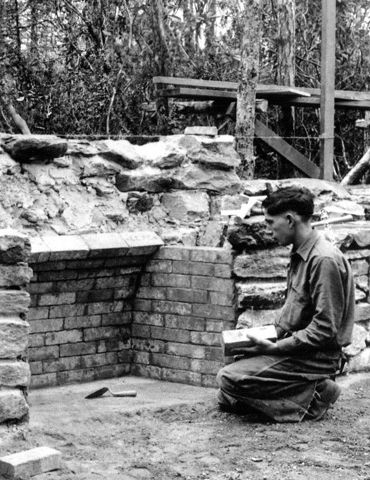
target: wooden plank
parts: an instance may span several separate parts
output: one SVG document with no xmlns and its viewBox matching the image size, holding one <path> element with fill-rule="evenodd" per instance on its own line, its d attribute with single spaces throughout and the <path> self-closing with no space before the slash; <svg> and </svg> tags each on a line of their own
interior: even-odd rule
<svg viewBox="0 0 370 480">
<path fill-rule="evenodd" d="M 177 87 L 179 88 L 171 88 L 160 90 L 158 92 L 158 96 L 185 99 L 193 98 L 195 100 L 199 100 L 226 99 L 235 101 L 237 98 L 237 92 L 212 90 L 204 90 L 189 88 Z M 268 100 L 271 105 L 286 105 L 298 107 L 303 107 L 320 108 L 320 97 L 316 96 L 308 97 L 295 96 L 287 97 L 282 94 L 278 95 L 268 95 Z M 335 108 L 366 110 L 370 110 L 370 100 L 348 101 L 350 100 L 335 100 Z M 257 98 L 263 99 L 266 95 L 257 92 Z"/>
<path fill-rule="evenodd" d="M 335 42 L 336 38 L 335 34 L 336 22 L 336 0 L 322 0 L 322 26 L 321 49 L 321 102 L 320 109 L 321 113 L 320 128 L 320 178 L 329 181 L 333 181 L 334 145 L 334 114 L 335 108 L 334 104 L 335 76 Z"/>
<path fill-rule="evenodd" d="M 336 100 L 344 100 L 361 101 L 363 100 L 370 101 L 370 91 L 360 91 L 338 90 L 334 90 L 334 96 Z M 297 87 L 300 90 L 310 94 L 312 96 L 316 96 L 321 97 L 321 89 L 317 88 Z"/>
<path fill-rule="evenodd" d="M 319 178 L 320 170 L 317 166 L 280 137 L 272 130 L 258 120 L 255 121 L 255 135 L 259 137 L 263 141 L 297 168 L 311 178 Z"/>
<path fill-rule="evenodd" d="M 320 104 L 321 102 L 320 97 L 314 96 L 310 97 L 276 97 L 268 100 L 270 104 L 279 105 L 286 105 L 298 107 L 303 107 L 320 108 Z M 335 108 L 347 109 L 370 110 L 370 100 L 360 100 L 356 101 L 344 100 L 335 100 Z"/>
<path fill-rule="evenodd" d="M 218 98 L 237 99 L 237 91 L 231 91 L 193 88 L 185 87 L 173 87 L 171 88 L 162 89 L 156 91 L 156 95 L 161 97 L 184 98 L 209 99 Z M 256 97 L 269 100 L 279 96 L 286 97 L 293 97 L 300 96 L 300 91 L 292 87 L 276 86 L 272 86 L 269 89 L 265 88 L 261 91 L 257 90 Z"/>
<path fill-rule="evenodd" d="M 236 90 L 238 89 L 238 84 L 235 82 L 230 82 L 207 80 L 195 79 L 175 77 L 168 77 L 154 76 L 153 79 L 153 84 L 159 84 L 170 85 L 199 88 L 225 89 Z"/>
<path fill-rule="evenodd" d="M 199 80 L 187 78 L 171 77 L 157 77 L 153 77 L 153 83 L 157 84 L 194 87 L 228 90 L 233 90 L 237 91 L 239 85 L 235 82 L 214 81 L 206 80 Z M 337 100 L 361 101 L 363 100 L 370 101 L 370 91 L 335 90 L 334 95 Z M 300 92 L 300 96 L 314 96 L 321 97 L 321 88 L 295 87 Z M 274 88 L 280 89 L 282 86 L 274 85 L 269 85 L 257 84 L 257 92 L 262 92 L 267 89 Z M 303 92 L 309 95 L 303 95 L 302 92 Z"/>
<path fill-rule="evenodd" d="M 192 98 L 197 100 L 201 99 L 205 100 L 222 98 L 227 99 L 236 100 L 237 96 L 237 92 L 235 91 L 214 90 L 208 89 L 190 88 L 184 87 L 175 87 L 158 90 L 156 93 L 157 96 L 177 98 Z"/>
</svg>

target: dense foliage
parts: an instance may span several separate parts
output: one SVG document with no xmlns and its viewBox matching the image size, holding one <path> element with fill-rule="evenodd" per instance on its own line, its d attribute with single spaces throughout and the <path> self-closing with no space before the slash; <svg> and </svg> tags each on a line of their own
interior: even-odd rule
<svg viewBox="0 0 370 480">
<path fill-rule="evenodd" d="M 32 133 L 54 133 L 60 135 L 151 135 L 156 133 L 156 115 L 143 109 L 143 104 L 154 101 L 151 77 L 157 74 L 236 81 L 240 62 L 240 51 L 242 10 L 248 2 L 237 0 L 0 0 L 0 86 L 1 90 L 0 117 L 0 131 L 15 131 L 5 105 L 11 102 L 26 121 Z M 337 0 L 337 68 L 336 89 L 364 90 L 368 88 L 370 53 L 369 23 L 370 19 L 370 0 L 344 1 Z M 320 87 L 320 56 L 321 0 L 296 0 L 296 86 Z M 363 133 L 355 128 L 355 120 L 364 114 L 337 110 L 336 115 L 335 166 L 339 178 L 363 155 Z M 279 40 L 276 25 L 276 0 L 266 0 L 264 8 L 263 33 L 261 52 L 260 83 L 276 83 L 278 59 L 276 53 Z M 302 153 L 318 164 L 319 110 L 296 108 L 295 123 L 291 141 Z M 192 122 L 221 125 L 223 119 L 214 118 L 180 117 L 173 110 L 168 119 L 169 132 L 177 132 Z M 262 115 L 278 131 L 279 108 Z M 257 145 L 260 156 L 271 160 L 275 157 Z M 259 173 L 264 174 L 267 169 L 275 175 L 270 164 L 266 170 L 263 162 Z"/>
</svg>

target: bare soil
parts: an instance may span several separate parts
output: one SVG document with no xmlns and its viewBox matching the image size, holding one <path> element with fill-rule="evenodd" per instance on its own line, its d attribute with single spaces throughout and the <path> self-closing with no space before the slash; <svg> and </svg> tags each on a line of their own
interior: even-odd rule
<svg viewBox="0 0 370 480">
<path fill-rule="evenodd" d="M 219 411 L 214 398 L 214 390 L 146 380 L 115 380 L 114 390 L 137 388 L 138 396 L 134 398 L 117 398 L 107 394 L 95 400 L 87 400 L 82 396 L 106 385 L 112 387 L 112 380 L 91 384 L 39 390 L 30 393 L 31 419 L 29 428 L 8 427 L 8 436 L 3 436 L 0 442 L 1 456 L 39 446 L 48 446 L 61 450 L 63 457 L 63 469 L 35 476 L 35 480 L 93 480 L 97 479 L 122 480 L 152 479 L 161 480 L 246 480 L 347 479 L 370 479 L 370 418 L 369 414 L 370 374 L 355 374 L 337 379 L 342 388 L 342 396 L 322 421 L 296 424 L 276 424 L 261 416 L 251 415 L 239 416 Z"/>
</svg>

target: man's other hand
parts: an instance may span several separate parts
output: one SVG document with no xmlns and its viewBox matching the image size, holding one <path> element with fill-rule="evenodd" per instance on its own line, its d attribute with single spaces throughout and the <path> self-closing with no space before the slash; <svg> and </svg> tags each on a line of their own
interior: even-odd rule
<svg viewBox="0 0 370 480">
<path fill-rule="evenodd" d="M 247 356 L 249 354 L 254 355 L 270 353 L 273 354 L 277 354 L 279 351 L 277 344 L 269 340 L 259 337 L 255 335 L 248 335 L 248 337 L 255 345 L 248 347 L 244 348 L 244 352 Z"/>
</svg>

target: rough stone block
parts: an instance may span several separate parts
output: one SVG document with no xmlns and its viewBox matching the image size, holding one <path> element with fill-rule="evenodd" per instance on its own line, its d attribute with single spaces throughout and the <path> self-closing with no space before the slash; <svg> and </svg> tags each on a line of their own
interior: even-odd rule
<svg viewBox="0 0 370 480">
<path fill-rule="evenodd" d="M 363 349 L 360 353 L 355 356 L 350 358 L 349 361 L 348 367 L 348 371 L 351 372 L 369 371 L 370 369 L 370 348 Z"/>
<path fill-rule="evenodd" d="M 366 348 L 366 341 L 368 333 L 366 329 L 362 325 L 355 324 L 353 330 L 352 341 L 350 345 L 344 348 L 345 354 L 349 356 L 354 356 L 356 355 Z"/>
<path fill-rule="evenodd" d="M 272 250 L 268 250 L 257 252 L 253 252 L 236 257 L 234 265 L 234 272 L 236 276 L 243 278 L 258 278 L 262 279 L 277 278 L 286 278 L 287 274 L 287 269 L 289 262 L 289 249 L 281 248 Z"/>
<path fill-rule="evenodd" d="M 362 302 L 356 305 L 356 321 L 370 320 L 370 304 L 366 302 Z"/>
<path fill-rule="evenodd" d="M 189 126 L 191 127 L 186 127 L 184 133 L 186 135 L 190 135 L 203 136 L 205 135 L 214 137 L 218 135 L 218 132 L 217 127 L 213 126 L 209 127 L 210 126 Z"/>
<path fill-rule="evenodd" d="M 29 408 L 24 395 L 20 389 L 14 388 L 12 389 L 0 390 L 0 423 L 11 420 L 18 420 L 25 416 L 29 412 Z"/>
<path fill-rule="evenodd" d="M 30 241 L 27 236 L 22 234 L 15 230 L 11 229 L 0 229 L 0 263 L 9 264 L 15 264 L 19 262 L 28 262 L 31 254 L 31 245 Z"/>
<path fill-rule="evenodd" d="M 32 270 L 25 265 L 0 265 L 0 287 L 5 287 L 24 286 L 29 283 L 32 276 Z"/>
<path fill-rule="evenodd" d="M 27 313 L 30 303 L 30 295 L 28 292 L 17 290 L 5 290 L 0 292 L 0 310 L 1 314 L 12 314 Z"/>
<path fill-rule="evenodd" d="M 365 260 L 356 260 L 351 262 L 351 265 L 352 271 L 355 276 L 368 275 L 369 271 L 369 263 Z"/>
<path fill-rule="evenodd" d="M 257 327 L 266 325 L 273 324 L 276 318 L 278 317 L 280 310 L 255 310 L 249 309 L 242 313 L 239 317 L 237 323 L 237 328 L 242 328 Z"/>
<path fill-rule="evenodd" d="M 11 387 L 20 386 L 27 387 L 30 383 L 30 369 L 28 363 L 20 361 L 0 361 L 0 385 L 6 387 Z"/>
<path fill-rule="evenodd" d="M 284 292 L 286 288 L 286 282 L 278 282 L 280 283 L 272 282 L 265 282 L 263 283 L 237 283 L 236 285 L 238 300 L 238 307 L 241 308 L 265 309 L 278 308 L 284 303 Z"/>
<path fill-rule="evenodd" d="M 0 318 L 0 358 L 14 358 L 22 354 L 28 346 L 29 324 L 18 317 L 6 317 Z"/>
<path fill-rule="evenodd" d="M 10 477 L 28 477 L 37 475 L 54 470 L 62 468 L 62 454 L 57 450 L 43 446 L 9 455 L 0 458 L 0 474 Z"/>
</svg>

